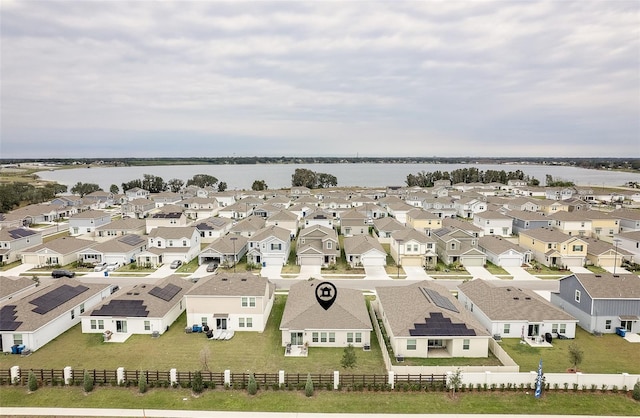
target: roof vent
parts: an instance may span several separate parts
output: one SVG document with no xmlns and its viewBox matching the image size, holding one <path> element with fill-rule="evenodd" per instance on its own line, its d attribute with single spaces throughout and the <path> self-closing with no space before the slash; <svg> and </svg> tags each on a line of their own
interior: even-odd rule
<svg viewBox="0 0 640 418">
<path fill-rule="evenodd" d="M 245 282 L 248 280 L 246 278 L 242 278 L 241 281 Z"/>
<path fill-rule="evenodd" d="M 129 292 L 125 293 L 128 295 L 133 295 L 133 293 Z"/>
<path fill-rule="evenodd" d="M 603 277 L 600 275 L 596 274 L 595 277 L 598 278 Z"/>
<path fill-rule="evenodd" d="M 521 298 L 517 297 L 512 298 L 515 300 L 519 300 Z"/>
<path fill-rule="evenodd" d="M 509 288 L 505 288 L 507 289 L 505 290 L 510 292 L 512 290 Z"/>
<path fill-rule="evenodd" d="M 227 278 L 223 278 L 220 280 L 224 281 L 228 281 L 228 279 Z"/>
<path fill-rule="evenodd" d="M 531 297 L 525 297 L 525 300 L 531 300 Z"/>
<path fill-rule="evenodd" d="M 614 278 L 618 278 L 621 276 L 617 275 L 613 275 Z"/>
</svg>

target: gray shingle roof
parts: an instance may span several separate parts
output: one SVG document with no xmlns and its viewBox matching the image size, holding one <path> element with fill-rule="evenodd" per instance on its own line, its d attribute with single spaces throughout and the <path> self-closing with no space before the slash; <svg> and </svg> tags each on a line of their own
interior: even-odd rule
<svg viewBox="0 0 640 418">
<path fill-rule="evenodd" d="M 378 240 L 369 235 L 357 235 L 350 237 L 345 237 L 343 243 L 345 254 L 362 254 L 368 251 L 372 250 L 376 250 L 384 254 L 386 254 L 384 249 Z"/>
<path fill-rule="evenodd" d="M 22 290 L 35 285 L 37 284 L 32 279 L 25 277 L 20 277 L 12 278 L 5 276 L 0 276 L 0 299 L 7 297 Z"/>
<path fill-rule="evenodd" d="M 267 285 L 269 289 L 269 298 L 275 290 L 275 285 L 266 278 L 248 273 L 222 273 L 224 274 L 212 275 L 203 277 L 198 282 L 187 294 L 187 296 L 264 296 Z"/>
<path fill-rule="evenodd" d="M 599 274 L 573 274 L 592 298 L 601 299 L 629 299 L 640 300 L 640 277 L 634 274 L 620 274 L 615 276 L 610 273 L 601 273 Z M 567 280 L 565 278 L 560 280 Z"/>
<path fill-rule="evenodd" d="M 464 283 L 459 286 L 459 290 L 465 295 L 492 321 L 502 320 L 506 321 L 521 320 L 533 322 L 539 322 L 547 320 L 577 321 L 574 317 L 548 302 L 531 290 L 517 288 L 513 286 L 498 287 L 481 279 L 476 279 Z"/>
<path fill-rule="evenodd" d="M 338 289 L 335 301 L 331 307 L 326 310 L 320 306 L 316 299 L 316 287 L 322 282 L 318 280 L 310 280 L 297 283 L 291 286 L 279 329 L 306 330 L 373 330 L 363 294 L 358 290 L 343 288 Z"/>
</svg>

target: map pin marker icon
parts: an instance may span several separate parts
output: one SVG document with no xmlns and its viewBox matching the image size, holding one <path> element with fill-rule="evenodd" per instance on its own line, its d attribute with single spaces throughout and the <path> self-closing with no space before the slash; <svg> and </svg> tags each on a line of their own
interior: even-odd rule
<svg viewBox="0 0 640 418">
<path fill-rule="evenodd" d="M 317 285 L 316 290 L 316 298 L 321 307 L 327 310 L 332 306 L 336 299 L 337 295 L 337 289 L 335 285 L 329 282 L 322 282 Z"/>
</svg>

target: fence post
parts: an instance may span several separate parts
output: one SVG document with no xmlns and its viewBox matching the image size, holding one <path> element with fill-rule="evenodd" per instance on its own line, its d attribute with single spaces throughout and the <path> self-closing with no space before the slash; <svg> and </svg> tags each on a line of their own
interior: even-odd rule
<svg viewBox="0 0 640 418">
<path fill-rule="evenodd" d="M 395 387 L 395 372 L 391 370 L 388 373 L 388 384 L 390 385 L 391 389 L 394 389 Z"/>
<path fill-rule="evenodd" d="M 120 385 L 124 383 L 125 381 L 125 371 L 124 367 L 118 367 L 116 372 L 116 376 L 117 384 Z"/>
<path fill-rule="evenodd" d="M 177 376 L 177 369 L 173 368 L 171 368 L 170 371 L 169 380 L 170 378 L 170 385 L 173 386 L 177 385 L 178 381 Z"/>
<path fill-rule="evenodd" d="M 278 380 L 280 389 L 281 388 L 285 385 L 285 372 L 282 370 L 280 370 L 278 374 Z"/>
<path fill-rule="evenodd" d="M 9 383 L 14 384 L 19 384 L 20 376 L 20 367 L 18 366 L 12 366 L 10 369 L 11 382 Z"/>
<path fill-rule="evenodd" d="M 73 371 L 71 366 L 67 366 L 63 368 L 63 373 L 64 385 L 68 385 L 72 384 L 73 378 Z"/>
<path fill-rule="evenodd" d="M 334 371 L 333 374 L 333 388 L 334 390 L 338 390 L 340 381 L 339 372 L 340 371 Z"/>
<path fill-rule="evenodd" d="M 231 374 L 230 370 L 225 370 L 224 373 L 224 384 L 230 386 L 231 384 Z"/>
</svg>

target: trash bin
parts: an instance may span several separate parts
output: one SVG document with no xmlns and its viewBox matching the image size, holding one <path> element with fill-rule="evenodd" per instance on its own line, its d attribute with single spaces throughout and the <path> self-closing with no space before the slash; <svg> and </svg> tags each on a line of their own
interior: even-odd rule
<svg viewBox="0 0 640 418">
<path fill-rule="evenodd" d="M 19 354 L 18 351 L 18 347 L 20 346 L 16 345 L 13 345 L 11 348 L 12 355 L 13 354 Z"/>
<path fill-rule="evenodd" d="M 266 267 L 266 262 L 263 261 L 262 266 L 265 267 Z"/>
<path fill-rule="evenodd" d="M 621 327 L 619 329 L 619 334 L 621 337 L 625 337 L 626 335 L 626 329 Z"/>
<path fill-rule="evenodd" d="M 17 346 L 17 354 L 22 354 L 23 350 L 25 349 L 25 345 L 23 344 L 21 344 Z"/>
<path fill-rule="evenodd" d="M 104 276 L 107 277 L 109 276 L 109 272 L 108 271 L 104 271 Z"/>
</svg>

